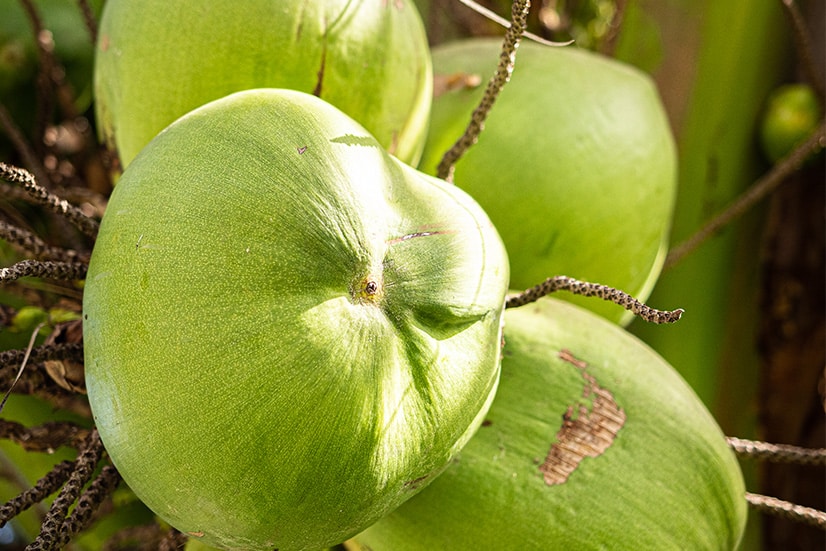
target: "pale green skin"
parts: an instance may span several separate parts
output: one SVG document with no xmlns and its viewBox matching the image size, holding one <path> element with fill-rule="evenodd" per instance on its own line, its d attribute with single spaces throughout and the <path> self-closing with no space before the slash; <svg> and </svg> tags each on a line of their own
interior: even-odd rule
<svg viewBox="0 0 826 551">
<path fill-rule="evenodd" d="M 103 141 L 118 151 L 123 167 L 163 128 L 192 109 L 236 91 L 261 87 L 288 88 L 315 94 L 338 107 L 368 129 L 384 147 L 407 163 L 416 163 L 424 143 L 432 93 L 432 79 L 429 50 L 423 25 L 414 4 L 409 0 L 270 0 L 234 1 L 107 0 L 101 21 L 95 61 L 96 113 Z"/>
<path fill-rule="evenodd" d="M 563 275 L 617 287 L 645 301 L 653 287 L 663 264 L 676 189 L 676 151 L 669 124 L 656 88 L 648 76 L 624 64 L 572 47 L 552 48 L 524 40 L 517 51 L 514 74 L 493 107 L 478 141 L 456 165 L 455 183 L 470 193 L 488 213 L 506 244 L 511 264 L 511 288 L 521 290 L 537 284 L 549 276 Z M 475 39 L 442 46 L 432 50 L 436 79 L 462 72 L 479 75 L 482 84 L 474 89 L 460 88 L 434 98 L 430 131 L 419 169 L 433 175 L 442 156 L 464 130 L 497 63 L 500 39 Z M 611 304 L 570 296 L 563 296 L 614 321 L 629 321 L 629 316 Z"/>
<path fill-rule="evenodd" d="M 669 365 L 644 344 L 619 327 L 579 307 L 558 300 L 542 299 L 539 303 L 506 311 L 505 345 L 501 379 L 497 395 L 483 425 L 454 462 L 431 486 L 356 538 L 352 549 L 407 551 L 444 549 L 677 550 L 735 550 L 745 527 L 747 511 L 741 470 L 718 425 L 692 390 Z M 584 400 L 582 371 L 559 356 L 565 350 L 588 366 L 586 370 L 627 415 L 624 423 L 603 455 L 584 458 L 563 484 L 547 485 L 539 468 L 554 442 L 568 407 L 582 403 L 592 408 L 593 395 Z"/>
<path fill-rule="evenodd" d="M 386 153 L 362 127 L 323 101 L 303 93 L 281 90 L 254 90 L 235 94 L 191 112 L 159 135 L 125 171 L 110 200 L 91 259 L 84 295 L 84 341 L 87 389 L 95 420 L 108 453 L 130 487 L 155 512 L 182 532 L 199 535 L 205 543 L 235 549 L 317 549 L 346 539 L 411 497 L 441 471 L 477 427 L 493 396 L 499 375 L 502 315 L 509 269 L 503 244 L 482 210 L 460 189 L 415 171 Z M 374 295 L 366 291 L 369 280 L 378 283 Z"/>
</svg>

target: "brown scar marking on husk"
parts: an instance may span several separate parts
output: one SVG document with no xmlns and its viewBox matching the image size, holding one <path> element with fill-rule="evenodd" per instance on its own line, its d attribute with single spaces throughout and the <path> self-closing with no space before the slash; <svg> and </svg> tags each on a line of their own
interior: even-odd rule
<svg viewBox="0 0 826 551">
<path fill-rule="evenodd" d="M 431 475 L 426 475 L 404 482 L 404 488 L 417 489 L 422 482 L 428 479 Z"/>
<path fill-rule="evenodd" d="M 482 77 L 480 74 L 460 72 L 449 74 L 434 74 L 433 90 L 433 98 L 437 98 L 446 93 L 458 90 L 467 89 L 472 89 L 476 88 L 482 84 Z"/>
<path fill-rule="evenodd" d="M 202 531 L 191 531 L 187 532 L 187 534 L 192 537 L 200 538 L 204 536 L 206 534 Z"/>
<path fill-rule="evenodd" d="M 412 239 L 420 237 L 424 237 L 436 235 L 443 235 L 447 234 L 458 233 L 456 231 L 448 230 L 435 230 L 433 231 L 421 231 L 408 234 L 401 237 L 391 239 L 386 242 L 389 245 L 395 244 Z"/>
<path fill-rule="evenodd" d="M 303 146 L 301 147 L 297 147 L 297 151 L 299 155 L 301 155 L 308 150 L 308 146 Z"/>
<path fill-rule="evenodd" d="M 599 385 L 594 377 L 587 372 L 587 363 L 577 358 L 569 350 L 561 350 L 558 355 L 560 359 L 573 365 L 580 371 L 585 383 L 583 387 L 582 398 L 591 401 L 591 409 L 583 401 L 569 406 L 563 416 L 563 424 L 556 436 L 556 441 L 551 447 L 544 461 L 539 467 L 547 485 L 555 485 L 564 483 L 586 457 L 597 457 L 603 454 L 613 443 L 620 429 L 624 426 L 626 415 L 616 402 L 611 392 Z"/>
</svg>

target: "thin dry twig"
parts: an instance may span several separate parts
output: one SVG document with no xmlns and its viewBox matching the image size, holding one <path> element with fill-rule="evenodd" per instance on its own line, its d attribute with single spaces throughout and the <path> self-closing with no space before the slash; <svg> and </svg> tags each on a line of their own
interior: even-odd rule
<svg viewBox="0 0 826 551">
<path fill-rule="evenodd" d="M 50 178 L 46 169 L 41 162 L 38 155 L 34 150 L 21 130 L 14 121 L 8 110 L 2 102 L 0 102 L 0 127 L 8 137 L 14 147 L 20 155 L 23 162 L 33 173 L 39 181 L 46 182 L 50 182 Z"/>
<path fill-rule="evenodd" d="M 782 0 L 781 3 L 791 24 L 795 47 L 802 71 L 823 105 L 826 101 L 826 86 L 820 75 L 819 64 L 815 59 L 814 52 L 811 42 L 805 18 L 795 0 Z"/>
<path fill-rule="evenodd" d="M 185 545 L 188 540 L 188 536 L 173 528 L 166 535 L 159 543 L 158 547 L 159 551 L 178 551 L 184 549 Z"/>
<path fill-rule="evenodd" d="M 17 383 L 20 379 L 25 369 L 38 334 L 40 330 L 45 324 L 42 322 L 36 326 L 32 332 L 27 348 L 25 350 L 24 355 L 19 368 L 14 378 L 0 401 L 0 412 L 4 408 L 7 401 Z"/>
<path fill-rule="evenodd" d="M 33 175 L 26 170 L 0 162 L 0 179 L 20 185 L 27 191 L 29 196 L 35 203 L 46 207 L 53 212 L 62 216 L 84 234 L 95 239 L 100 223 L 86 215 L 83 211 L 38 185 Z"/>
<path fill-rule="evenodd" d="M 78 4 L 83 16 L 84 22 L 89 33 L 92 44 L 95 44 L 97 40 L 98 28 L 97 20 L 88 0 L 78 0 Z"/>
<path fill-rule="evenodd" d="M 536 301 L 540 298 L 557 291 L 568 291 L 579 296 L 595 297 L 612 302 L 625 308 L 644 320 L 655 324 L 670 323 L 678 321 L 684 312 L 684 310 L 663 311 L 654 309 L 637 300 L 630 295 L 612 287 L 596 283 L 585 282 L 565 276 L 556 276 L 547 279 L 543 282 L 518 294 L 508 297 L 506 301 L 506 308 L 518 307 Z"/>
<path fill-rule="evenodd" d="M 750 209 L 758 202 L 772 192 L 803 164 L 808 157 L 826 146 L 826 120 L 810 136 L 807 140 L 788 155 L 776 163 L 769 172 L 757 181 L 728 207 L 710 220 L 702 227 L 686 240 L 672 248 L 665 261 L 664 270 L 672 267 L 727 225 Z"/>
<path fill-rule="evenodd" d="M 43 345 L 32 349 L 29 360 L 34 363 L 38 363 L 53 360 L 64 360 L 83 361 L 83 348 L 81 343 L 56 343 L 49 345 Z M 12 375 L 13 371 L 22 361 L 25 355 L 25 350 L 8 350 L 0 352 L 0 386 L 8 381 Z"/>
<path fill-rule="evenodd" d="M 527 26 L 527 19 L 530 7 L 530 0 L 514 0 L 512 8 L 511 23 L 507 29 L 504 37 L 498 65 L 494 75 L 489 82 L 480 103 L 474 111 L 465 132 L 445 154 L 437 167 L 437 176 L 447 181 L 452 181 L 456 163 L 477 140 L 484 127 L 484 123 L 489 113 L 505 84 L 509 81 L 515 65 L 516 52 L 522 36 Z"/>
<path fill-rule="evenodd" d="M 616 0 L 615 5 L 615 10 L 612 16 L 607 32 L 599 46 L 599 52 L 608 57 L 613 57 L 621 30 L 623 21 L 628 5 L 628 0 Z"/>
<path fill-rule="evenodd" d="M 799 505 L 773 497 L 757 494 L 747 492 L 745 497 L 750 506 L 760 511 L 774 516 L 778 516 L 826 530 L 826 512 L 812 508 Z"/>
<path fill-rule="evenodd" d="M 35 40 L 39 61 L 39 69 L 36 78 L 36 117 L 34 131 L 34 136 L 38 141 L 44 134 L 47 126 L 52 116 L 54 105 L 54 95 L 52 87 L 52 77 L 56 63 L 54 55 L 54 44 L 51 32 L 45 29 L 37 9 L 32 0 L 19 0 L 29 20 Z M 36 146 L 43 142 L 37 141 Z"/>
<path fill-rule="evenodd" d="M 477 13 L 505 28 L 509 27 L 511 22 L 473 0 L 459 0 L 460 3 L 468 7 Z M 562 46 L 566 46 L 572 44 L 573 40 L 562 42 L 557 42 L 549 40 L 530 32 L 524 31 L 523 37 L 543 45 L 555 47 Z"/>
</svg>

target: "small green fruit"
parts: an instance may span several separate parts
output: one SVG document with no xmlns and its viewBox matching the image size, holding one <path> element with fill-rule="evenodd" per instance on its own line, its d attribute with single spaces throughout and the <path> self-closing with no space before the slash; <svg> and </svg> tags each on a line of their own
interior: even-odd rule
<svg viewBox="0 0 826 551">
<path fill-rule="evenodd" d="M 432 78 L 427 40 L 418 12 L 410 0 L 321 0 L 282 2 L 270 0 L 233 1 L 107 0 L 99 31 L 95 73 L 96 110 L 103 141 L 117 149 L 124 167 L 164 127 L 194 108 L 237 91 L 260 87 L 287 88 L 312 93 L 338 107 L 368 129 L 383 146 L 406 162 L 416 162 L 422 150 L 431 100 Z"/>
<path fill-rule="evenodd" d="M 84 341 L 87 389 L 98 430 L 114 463 L 135 493 L 167 522 L 209 544 L 234 549 L 316 549 L 339 542 L 361 530 L 409 498 L 440 472 L 476 429 L 492 398 L 498 380 L 502 314 L 508 276 L 505 248 L 484 212 L 460 189 L 420 173 L 393 158 L 357 123 L 317 97 L 290 90 L 254 90 L 236 93 L 195 110 L 168 127 L 126 169 L 109 202 L 92 256 L 84 293 Z"/>
<path fill-rule="evenodd" d="M 762 120 L 760 134 L 763 150 L 767 158 L 772 162 L 776 162 L 790 153 L 806 139 L 815 129 L 823 117 L 821 106 L 814 91 L 810 86 L 803 84 L 792 84 L 783 86 L 773 92 L 769 100 Z"/>
<path fill-rule="evenodd" d="M 676 188 L 676 151 L 669 124 L 653 82 L 647 75 L 622 63 L 575 48 L 552 48 L 525 41 L 518 50 L 514 73 L 493 107 L 479 140 L 455 166 L 455 183 L 470 193 L 489 214 L 507 247 L 511 263 L 511 288 L 522 290 L 557 274 L 610 285 L 645 300 L 659 275 L 665 252 Z M 433 49 L 434 69 L 441 93 L 434 99 L 430 133 L 419 169 L 434 175 L 442 156 L 464 130 L 497 63 L 500 40 L 475 39 Z M 617 322 L 624 314 L 609 304 L 572 296 L 571 300 Z M 477 75 L 477 86 L 464 86 L 464 75 Z"/>
<path fill-rule="evenodd" d="M 446 471 L 423 492 L 355 538 L 355 549 L 410 551 L 442 549 L 495 549 L 734 550 L 744 530 L 746 515 L 743 480 L 737 461 L 713 418 L 679 375 L 647 346 L 622 329 L 578 307 L 545 298 L 536 304 L 506 311 L 505 345 L 500 388 L 482 427 Z"/>
</svg>

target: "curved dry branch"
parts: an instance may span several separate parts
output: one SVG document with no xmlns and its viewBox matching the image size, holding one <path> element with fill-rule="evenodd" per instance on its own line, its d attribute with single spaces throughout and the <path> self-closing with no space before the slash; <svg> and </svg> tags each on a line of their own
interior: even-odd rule
<svg viewBox="0 0 826 551">
<path fill-rule="evenodd" d="M 625 308 L 644 320 L 656 324 L 677 322 L 685 311 L 681 309 L 670 311 L 664 311 L 651 308 L 628 294 L 612 287 L 596 283 L 585 282 L 565 276 L 555 276 L 547 279 L 543 282 L 518 294 L 508 297 L 506 301 L 506 308 L 518 307 L 535 301 L 556 291 L 567 291 L 580 296 L 595 297 L 612 302 Z"/>
<path fill-rule="evenodd" d="M 809 137 L 806 141 L 774 165 L 767 174 L 758 180 L 728 207 L 710 220 L 690 237 L 670 250 L 664 264 L 664 270 L 672 267 L 724 227 L 743 214 L 783 183 L 787 177 L 799 169 L 808 157 L 826 146 L 826 120 Z"/>
</svg>

